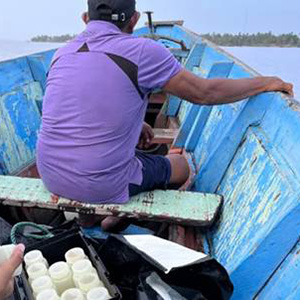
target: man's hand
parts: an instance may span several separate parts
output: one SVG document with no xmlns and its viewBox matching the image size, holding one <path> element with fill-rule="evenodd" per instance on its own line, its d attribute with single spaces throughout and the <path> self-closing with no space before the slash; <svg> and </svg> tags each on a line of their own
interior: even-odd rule
<svg viewBox="0 0 300 300">
<path fill-rule="evenodd" d="M 143 128 L 141 134 L 138 146 L 139 149 L 147 149 L 151 146 L 153 138 L 154 138 L 154 134 L 152 129 L 150 125 L 144 122 Z"/>
<path fill-rule="evenodd" d="M 20 244 L 20 245 L 16 246 L 10 259 L 8 260 L 0 266 L 0 300 L 6 299 L 8 297 L 13 293 L 14 283 L 13 279 L 13 275 L 15 271 L 20 265 L 22 263 L 25 247 L 24 245 Z"/>
<path fill-rule="evenodd" d="M 271 92 L 274 91 L 282 92 L 287 94 L 292 97 L 294 96 L 293 88 L 293 84 L 284 82 L 284 81 L 277 77 L 269 77 L 269 81 L 270 81 L 267 88 L 267 91 Z"/>
</svg>

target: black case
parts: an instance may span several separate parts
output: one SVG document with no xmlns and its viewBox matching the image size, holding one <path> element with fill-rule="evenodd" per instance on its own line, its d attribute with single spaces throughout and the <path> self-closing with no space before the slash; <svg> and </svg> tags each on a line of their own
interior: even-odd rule
<svg viewBox="0 0 300 300">
<path fill-rule="evenodd" d="M 114 300 L 122 299 L 120 291 L 116 285 L 111 282 L 109 273 L 92 245 L 88 240 L 84 238 L 82 232 L 77 229 L 74 229 L 69 231 L 59 234 L 52 238 L 41 242 L 30 245 L 26 247 L 26 253 L 35 250 L 40 250 L 50 265 L 59 261 L 65 261 L 64 254 L 69 250 L 76 247 L 82 248 L 96 269 L 100 278 Z M 15 280 L 15 289 L 14 298 L 18 300 L 30 300 L 34 299 L 25 272 L 23 271 L 22 275 Z"/>
</svg>

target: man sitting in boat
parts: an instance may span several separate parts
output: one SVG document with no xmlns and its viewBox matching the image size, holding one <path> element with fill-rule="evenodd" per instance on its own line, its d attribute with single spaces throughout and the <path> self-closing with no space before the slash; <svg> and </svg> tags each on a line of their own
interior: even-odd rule
<svg viewBox="0 0 300 300">
<path fill-rule="evenodd" d="M 149 39 L 133 37 L 132 33 L 141 15 L 136 10 L 136 0 L 88 0 L 89 11 L 83 18 L 87 24 L 86 30 L 75 39 L 57 51 L 49 73 L 44 101 L 42 126 L 38 141 L 37 162 L 39 171 L 45 185 L 53 194 L 83 202 L 99 204 L 123 204 L 129 201 L 130 197 L 139 193 L 156 189 L 164 189 L 170 186 L 182 186 L 189 176 L 189 166 L 182 155 L 154 156 L 135 151 L 140 137 L 149 145 L 152 135 L 148 125 L 143 123 L 150 93 L 159 89 L 193 103 L 203 105 L 216 105 L 236 102 L 265 91 L 281 91 L 292 94 L 292 85 L 274 77 L 259 77 L 252 79 L 229 80 L 221 79 L 202 79 L 185 70 L 165 47 Z M 107 230 L 119 221 L 114 218 L 107 218 L 102 223 L 102 227 Z"/>
</svg>

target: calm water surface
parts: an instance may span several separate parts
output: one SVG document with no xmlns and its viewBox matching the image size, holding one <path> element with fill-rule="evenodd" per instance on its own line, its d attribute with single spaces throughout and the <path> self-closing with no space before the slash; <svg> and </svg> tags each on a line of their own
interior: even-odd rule
<svg viewBox="0 0 300 300">
<path fill-rule="evenodd" d="M 300 101 L 300 48 L 287 48 L 253 47 L 224 47 L 225 50 L 245 63 L 263 75 L 275 75 L 280 77 L 285 80 L 293 83 L 295 87 L 296 98 Z"/>
</svg>

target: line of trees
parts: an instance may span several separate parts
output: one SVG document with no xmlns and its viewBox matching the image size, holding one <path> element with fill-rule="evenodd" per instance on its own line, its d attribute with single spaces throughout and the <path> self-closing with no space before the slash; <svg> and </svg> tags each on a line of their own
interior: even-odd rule
<svg viewBox="0 0 300 300">
<path fill-rule="evenodd" d="M 73 39 L 76 35 L 65 34 L 65 35 L 56 36 L 40 35 L 32 38 L 31 41 L 34 42 L 43 42 L 64 43 L 69 41 Z"/>
<path fill-rule="evenodd" d="M 258 46 L 271 47 L 300 47 L 300 36 L 296 34 L 292 33 L 277 35 L 272 34 L 272 32 L 267 33 L 245 34 L 240 33 L 238 34 L 221 34 L 217 33 L 205 34 L 202 36 L 218 45 L 223 46 L 253 46 L 260 47 Z M 47 42 L 64 43 L 69 41 L 73 39 L 76 35 L 65 34 L 67 35 L 56 36 L 40 35 L 31 39 L 31 41 L 36 42 Z"/>
<path fill-rule="evenodd" d="M 263 46 L 267 47 L 270 46 L 275 47 L 273 46 L 282 47 L 300 47 L 300 36 L 296 35 L 297 34 L 292 33 L 277 35 L 272 34 L 272 31 L 267 33 L 245 34 L 240 33 L 238 34 L 220 34 L 216 33 L 208 34 L 204 34 L 203 37 L 213 42 L 218 45 L 223 46 L 257 46 L 255 47 Z"/>
</svg>

